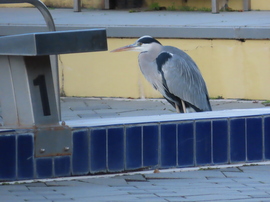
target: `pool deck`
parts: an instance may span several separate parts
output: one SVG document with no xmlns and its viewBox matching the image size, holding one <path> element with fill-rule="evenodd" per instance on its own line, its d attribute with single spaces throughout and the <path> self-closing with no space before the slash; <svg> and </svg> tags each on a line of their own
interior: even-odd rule
<svg viewBox="0 0 270 202">
<path fill-rule="evenodd" d="M 156 170 L 156 174 L 152 171 L 146 172 L 136 172 L 127 174 L 109 175 L 89 176 L 53 179 L 30 181 L 24 181 L 11 184 L 0 185 L 0 200 L 5 202 L 18 201 L 39 201 L 46 202 L 75 201 L 86 202 L 90 201 L 109 202 L 134 202 L 138 201 L 153 202 L 179 202 L 220 201 L 218 202 L 237 201 L 254 202 L 263 201 L 267 202 L 270 198 L 269 183 L 270 185 L 270 166 L 268 162 L 264 164 L 254 164 L 249 166 L 235 165 L 232 167 L 224 166 L 208 168 L 209 167 L 198 168 L 162 170 Z"/>
</svg>

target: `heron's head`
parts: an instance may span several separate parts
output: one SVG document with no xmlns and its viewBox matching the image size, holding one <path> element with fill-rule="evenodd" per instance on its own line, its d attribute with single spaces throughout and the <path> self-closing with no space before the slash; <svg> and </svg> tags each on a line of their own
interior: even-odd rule
<svg viewBox="0 0 270 202">
<path fill-rule="evenodd" d="M 153 48 L 156 44 L 157 45 L 161 46 L 161 43 L 154 38 L 150 36 L 142 36 L 134 43 L 133 44 L 122 47 L 116 49 L 111 51 L 112 52 L 132 51 L 142 52 L 146 52 Z"/>
</svg>

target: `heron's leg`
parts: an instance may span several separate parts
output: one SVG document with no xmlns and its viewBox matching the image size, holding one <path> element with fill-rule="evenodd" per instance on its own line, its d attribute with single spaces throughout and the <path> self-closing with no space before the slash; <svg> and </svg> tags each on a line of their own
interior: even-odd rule
<svg viewBox="0 0 270 202">
<path fill-rule="evenodd" d="M 183 112 L 186 113 L 187 113 L 185 104 L 183 100 L 181 100 L 182 105 L 183 109 Z"/>
<path fill-rule="evenodd" d="M 181 113 L 178 105 L 175 103 L 176 112 L 179 113 Z"/>
</svg>

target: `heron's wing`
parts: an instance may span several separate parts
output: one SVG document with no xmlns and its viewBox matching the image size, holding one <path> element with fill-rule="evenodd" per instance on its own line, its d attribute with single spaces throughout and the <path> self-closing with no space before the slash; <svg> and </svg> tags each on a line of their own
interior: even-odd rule
<svg viewBox="0 0 270 202">
<path fill-rule="evenodd" d="M 170 54 L 172 57 L 168 59 L 164 65 L 163 65 L 161 70 L 163 74 L 164 78 L 166 82 L 167 88 L 170 93 L 182 99 L 183 100 L 188 102 L 203 111 L 211 110 L 211 107 L 209 103 L 207 88 L 202 76 L 197 66 L 193 60 L 184 52 L 176 48 L 170 47 Z"/>
</svg>

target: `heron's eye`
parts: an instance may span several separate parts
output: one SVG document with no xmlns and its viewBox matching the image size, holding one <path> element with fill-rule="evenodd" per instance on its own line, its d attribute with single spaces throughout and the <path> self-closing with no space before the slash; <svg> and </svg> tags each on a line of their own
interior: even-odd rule
<svg viewBox="0 0 270 202">
<path fill-rule="evenodd" d="M 143 43 L 139 42 L 137 42 L 137 46 L 142 46 Z"/>
</svg>

